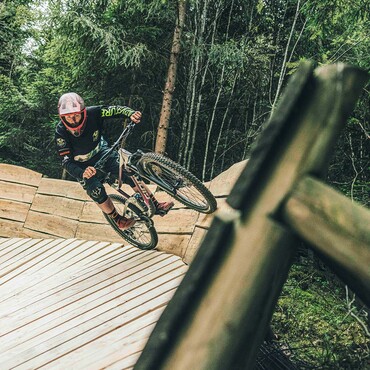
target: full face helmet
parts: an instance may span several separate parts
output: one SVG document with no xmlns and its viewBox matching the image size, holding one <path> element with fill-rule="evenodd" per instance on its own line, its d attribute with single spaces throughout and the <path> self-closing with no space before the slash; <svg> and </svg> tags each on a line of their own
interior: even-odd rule
<svg viewBox="0 0 370 370">
<path fill-rule="evenodd" d="M 66 128 L 70 133 L 76 137 L 80 136 L 82 134 L 86 124 L 86 117 L 87 119 L 85 103 L 82 98 L 76 93 L 71 92 L 62 95 L 59 100 L 58 105 L 58 110 L 59 116 L 62 122 Z"/>
</svg>

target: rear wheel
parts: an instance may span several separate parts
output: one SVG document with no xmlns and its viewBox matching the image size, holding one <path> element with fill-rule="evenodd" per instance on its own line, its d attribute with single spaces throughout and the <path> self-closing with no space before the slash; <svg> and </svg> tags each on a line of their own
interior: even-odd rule
<svg viewBox="0 0 370 370">
<path fill-rule="evenodd" d="M 116 209 L 119 214 L 127 218 L 133 218 L 137 221 L 132 227 L 126 230 L 123 230 L 119 228 L 114 220 L 106 214 L 103 213 L 106 219 L 112 227 L 118 234 L 132 245 L 144 250 L 154 249 L 158 242 L 158 236 L 151 219 L 144 215 L 140 209 L 131 203 L 127 204 L 126 198 L 115 194 L 108 195 L 115 206 Z"/>
<path fill-rule="evenodd" d="M 159 154 L 153 153 L 144 153 L 139 162 L 140 167 L 146 174 L 148 179 L 150 179 L 173 197 L 190 208 L 203 213 L 211 213 L 215 211 L 217 207 L 217 203 L 215 198 L 209 190 L 205 187 L 203 183 L 190 172 L 177 163 Z"/>
</svg>

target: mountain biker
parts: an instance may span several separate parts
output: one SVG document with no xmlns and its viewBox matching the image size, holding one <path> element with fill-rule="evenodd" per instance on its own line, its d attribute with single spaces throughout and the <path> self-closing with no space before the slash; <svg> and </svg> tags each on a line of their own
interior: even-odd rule
<svg viewBox="0 0 370 370">
<path fill-rule="evenodd" d="M 58 103 L 58 112 L 60 119 L 55 131 L 55 141 L 58 153 L 62 166 L 70 175 L 78 180 L 92 200 L 97 203 L 101 210 L 114 220 L 120 229 L 127 229 L 133 226 L 135 221 L 118 214 L 102 183 L 96 176 L 95 164 L 109 148 L 107 143 L 102 135 L 103 122 L 109 119 L 123 117 L 129 117 L 136 125 L 140 122 L 142 114 L 126 106 L 96 106 L 86 107 L 83 99 L 77 94 L 73 92 L 62 94 Z M 119 168 L 119 154 L 114 150 L 104 166 L 104 170 L 118 176 Z M 154 198 L 152 198 L 158 210 L 162 210 L 166 212 L 173 207 L 173 202 L 159 202 Z M 122 179 L 135 190 L 135 184 L 127 173 L 122 173 Z"/>
</svg>

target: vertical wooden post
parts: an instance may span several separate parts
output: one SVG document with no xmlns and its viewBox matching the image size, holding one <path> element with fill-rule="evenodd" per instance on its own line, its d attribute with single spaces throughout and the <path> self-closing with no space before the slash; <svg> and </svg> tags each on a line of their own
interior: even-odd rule
<svg viewBox="0 0 370 370">
<path fill-rule="evenodd" d="M 231 210 L 217 215 L 186 276 L 155 329 L 135 369 L 175 369 L 179 370 L 198 369 L 249 369 L 253 368 L 258 349 L 263 339 L 277 300 L 288 273 L 297 242 L 295 235 L 284 223 L 281 217 L 282 207 L 298 182 L 306 175 L 320 175 L 324 173 L 335 141 L 367 79 L 367 74 L 355 68 L 341 64 L 323 67 L 313 72 L 312 64 L 305 62 L 290 81 L 277 108 L 266 127 L 253 151 L 248 165 L 240 176 L 227 201 Z M 213 265 L 203 263 L 207 252 L 213 256 Z M 204 280 L 195 278 L 204 275 Z"/>
</svg>

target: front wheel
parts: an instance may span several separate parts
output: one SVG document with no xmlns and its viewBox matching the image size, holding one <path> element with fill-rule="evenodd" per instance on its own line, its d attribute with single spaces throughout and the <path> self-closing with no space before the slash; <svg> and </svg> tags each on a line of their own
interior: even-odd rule
<svg viewBox="0 0 370 370">
<path fill-rule="evenodd" d="M 119 195 L 113 194 L 108 195 L 112 201 L 118 213 L 127 218 L 133 218 L 137 221 L 131 228 L 124 230 L 119 228 L 114 220 L 106 214 L 103 213 L 106 219 L 112 227 L 118 234 L 132 245 L 144 250 L 154 249 L 158 242 L 158 236 L 151 219 L 144 215 L 140 209 L 131 203 L 127 205 L 127 199 Z"/>
<path fill-rule="evenodd" d="M 140 169 L 144 172 L 147 178 L 155 183 L 174 198 L 190 208 L 203 213 L 211 213 L 215 211 L 217 207 L 217 203 L 215 198 L 209 190 L 205 187 L 203 183 L 190 172 L 182 166 L 166 157 L 156 153 L 144 153 L 139 162 Z"/>
</svg>

